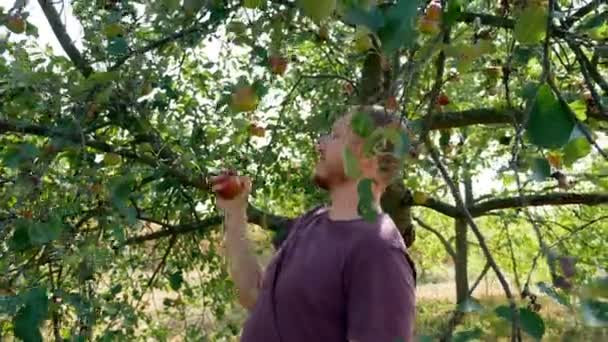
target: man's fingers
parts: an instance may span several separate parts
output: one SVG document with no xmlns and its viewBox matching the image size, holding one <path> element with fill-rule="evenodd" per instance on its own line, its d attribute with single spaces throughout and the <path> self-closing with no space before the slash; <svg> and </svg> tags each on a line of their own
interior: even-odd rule
<svg viewBox="0 0 608 342">
<path fill-rule="evenodd" d="M 210 181 L 211 183 L 215 183 L 226 180 L 229 176 L 227 175 L 220 175 L 218 176 L 214 176 L 210 177 Z"/>
<path fill-rule="evenodd" d="M 245 193 L 249 193 L 251 189 L 251 179 L 247 176 L 240 176 L 239 179 L 243 187 L 243 192 Z"/>
<path fill-rule="evenodd" d="M 220 184 L 216 184 L 212 186 L 212 191 L 215 191 L 213 192 L 223 189 L 225 187 L 226 183 L 218 183 Z"/>
</svg>

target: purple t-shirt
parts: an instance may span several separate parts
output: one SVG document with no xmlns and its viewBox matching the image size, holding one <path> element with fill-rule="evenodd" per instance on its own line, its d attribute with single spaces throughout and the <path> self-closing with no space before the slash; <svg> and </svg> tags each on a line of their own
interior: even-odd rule
<svg viewBox="0 0 608 342">
<path fill-rule="evenodd" d="M 244 326 L 241 341 L 246 342 L 344 342 L 351 339 L 360 342 L 413 342 L 413 329 L 415 321 L 415 267 L 409 257 L 402 237 L 391 218 L 386 214 L 380 214 L 374 224 L 361 219 L 349 220 L 331 220 L 325 207 L 316 207 L 293 221 L 288 228 L 288 233 L 266 270 L 257 302 Z"/>
</svg>

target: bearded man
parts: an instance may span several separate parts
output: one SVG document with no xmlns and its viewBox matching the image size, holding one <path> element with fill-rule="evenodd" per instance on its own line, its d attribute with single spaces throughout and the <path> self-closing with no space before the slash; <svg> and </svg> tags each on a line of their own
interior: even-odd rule
<svg viewBox="0 0 608 342">
<path fill-rule="evenodd" d="M 249 315 L 242 332 L 241 341 L 246 342 L 411 342 L 414 337 L 416 272 L 401 235 L 391 218 L 381 210 L 380 200 L 384 191 L 398 173 L 402 161 L 389 151 L 370 155 L 363 152 L 364 139 L 355 133 L 350 125 L 353 115 L 362 112 L 370 117 L 374 127 L 403 127 L 398 118 L 382 108 L 365 106 L 355 108 L 336 120 L 330 134 L 321 137 L 317 143 L 318 161 L 315 168 L 314 182 L 328 192 L 332 203 L 317 206 L 288 223 L 286 238 L 275 244 L 277 251 L 264 272 L 260 266 L 246 237 L 248 196 L 250 188 L 249 177 L 239 176 L 244 188 L 243 192 L 235 198 L 228 200 L 217 197 L 217 206 L 224 211 L 225 243 L 231 276 L 237 289 L 239 303 L 249 310 Z M 373 205 L 378 214 L 372 223 L 359 215 L 358 181 L 363 178 L 372 179 Z M 344 148 L 350 148 L 359 163 L 361 177 L 357 179 L 346 177 L 342 155 Z M 220 191 L 224 183 L 218 183 L 212 190 Z"/>
</svg>

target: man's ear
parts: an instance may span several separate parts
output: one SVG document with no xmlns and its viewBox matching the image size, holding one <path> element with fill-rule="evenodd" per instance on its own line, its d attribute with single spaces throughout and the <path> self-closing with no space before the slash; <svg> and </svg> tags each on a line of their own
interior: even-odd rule
<svg viewBox="0 0 608 342">
<path fill-rule="evenodd" d="M 378 165 L 377 158 L 374 156 L 366 156 L 362 153 L 360 153 L 359 156 L 359 162 L 361 170 L 362 170 L 367 174 L 375 174 L 377 171 Z"/>
</svg>

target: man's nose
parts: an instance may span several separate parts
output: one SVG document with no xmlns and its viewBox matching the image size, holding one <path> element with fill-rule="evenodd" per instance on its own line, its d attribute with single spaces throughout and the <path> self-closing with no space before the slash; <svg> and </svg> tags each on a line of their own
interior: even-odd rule
<svg viewBox="0 0 608 342">
<path fill-rule="evenodd" d="M 320 154 L 322 151 L 321 142 L 319 141 L 317 141 L 315 145 L 316 152 Z"/>
</svg>

